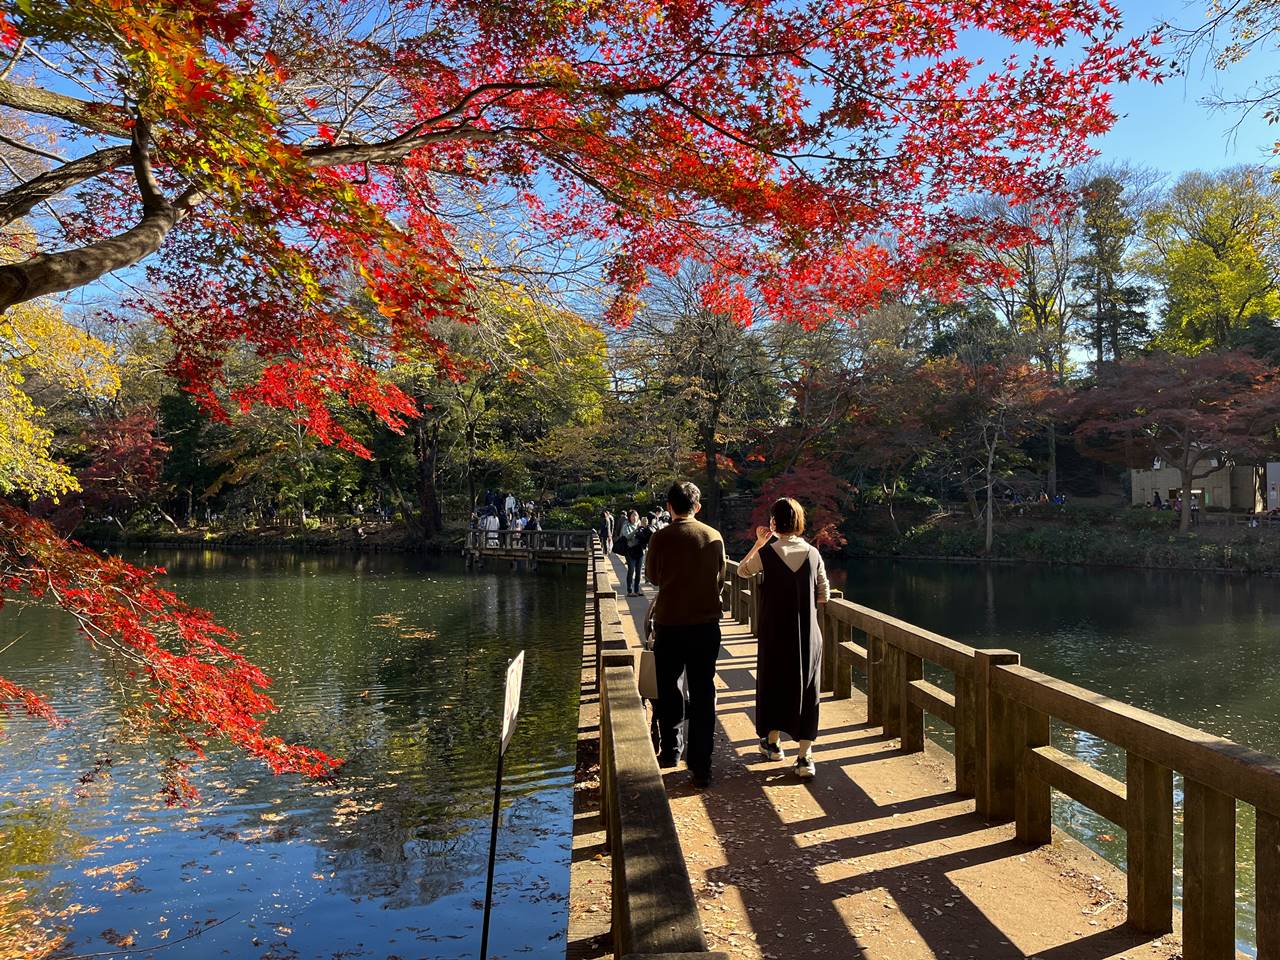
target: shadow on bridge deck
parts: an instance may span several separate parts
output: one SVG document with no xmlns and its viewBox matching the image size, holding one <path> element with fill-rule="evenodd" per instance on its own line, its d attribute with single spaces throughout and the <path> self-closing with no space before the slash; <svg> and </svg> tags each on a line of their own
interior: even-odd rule
<svg viewBox="0 0 1280 960">
<path fill-rule="evenodd" d="M 1012 825 L 990 826 L 974 812 L 974 801 L 956 795 L 950 761 L 940 747 L 913 756 L 899 753 L 896 740 L 867 724 L 864 700 L 823 700 L 817 779 L 805 784 L 791 774 L 790 761 L 771 763 L 759 754 L 753 725 L 755 642 L 747 627 L 726 619 L 719 671 L 718 731 L 711 790 L 696 791 L 682 766 L 664 775 L 709 947 L 742 958 L 861 957 L 889 960 L 936 958 L 1079 960 L 1167 958 L 1181 953 L 1176 936 L 1152 939 L 1125 926 L 1124 875 L 1066 836 L 1056 834 L 1053 846 L 1031 849 L 1014 841 Z M 652 590 L 645 598 L 618 597 L 629 641 L 635 645 Z M 623 582 L 621 563 L 614 558 L 616 581 Z"/>
</svg>

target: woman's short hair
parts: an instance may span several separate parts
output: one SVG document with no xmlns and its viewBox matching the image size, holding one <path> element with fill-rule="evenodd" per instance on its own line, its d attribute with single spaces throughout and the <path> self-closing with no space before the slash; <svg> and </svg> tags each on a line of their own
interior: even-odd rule
<svg viewBox="0 0 1280 960">
<path fill-rule="evenodd" d="M 770 511 L 774 524 L 775 531 L 779 534 L 790 534 L 799 535 L 803 534 L 805 527 L 805 511 L 799 502 L 792 498 L 784 497 L 774 502 Z"/>
</svg>

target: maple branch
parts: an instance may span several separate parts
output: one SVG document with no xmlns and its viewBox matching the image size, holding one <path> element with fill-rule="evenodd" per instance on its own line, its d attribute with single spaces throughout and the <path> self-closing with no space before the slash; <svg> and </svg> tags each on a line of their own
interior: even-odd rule
<svg viewBox="0 0 1280 960">
<path fill-rule="evenodd" d="M 42 202 L 46 201 L 87 180 L 129 163 L 131 149 L 128 145 L 103 149 L 67 162 L 9 190 L 0 195 L 0 225 L 8 224 L 24 216 Z"/>
<path fill-rule="evenodd" d="M 97 132 L 126 139 L 131 137 L 126 115 L 116 106 L 86 100 L 5 79 L 0 79 L 0 104 L 17 110 L 59 118 Z"/>
<path fill-rule="evenodd" d="M 171 203 L 164 197 L 155 179 L 149 155 L 150 125 L 140 118 L 135 125 L 129 152 L 143 202 L 143 215 L 135 226 L 121 234 L 74 249 L 37 255 L 23 262 L 0 267 L 0 314 L 12 306 L 35 298 L 76 288 L 98 279 L 108 273 L 131 266 L 158 250 L 168 234 L 206 195 L 199 188 L 191 187 Z"/>
</svg>

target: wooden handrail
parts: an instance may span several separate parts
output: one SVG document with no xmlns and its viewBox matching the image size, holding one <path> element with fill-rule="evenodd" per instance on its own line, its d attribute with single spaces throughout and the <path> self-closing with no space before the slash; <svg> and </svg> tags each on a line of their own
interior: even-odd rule
<svg viewBox="0 0 1280 960">
<path fill-rule="evenodd" d="M 845 599 L 831 599 L 823 611 L 825 645 L 823 689 L 840 699 L 852 697 L 854 670 L 865 678 L 868 720 L 899 739 L 905 753 L 924 750 L 923 716 L 927 712 L 954 726 L 957 793 L 975 795 L 977 810 L 995 822 L 1015 820 L 1018 839 L 1033 846 L 1051 841 L 1051 791 L 1056 788 L 1125 829 L 1128 841 L 1129 924 L 1145 932 L 1164 933 L 1173 927 L 1173 772 L 1184 776 L 1183 946 L 1185 960 L 1210 960 L 1235 956 L 1235 805 L 1238 800 L 1257 808 L 1255 929 L 1260 960 L 1280 959 L 1280 759 L 1022 666 L 1016 652 L 975 648 Z M 1125 781 L 1117 780 L 1049 746 L 1050 724 L 1055 720 L 1087 731 L 1127 751 Z M 739 578 L 731 561 L 727 589 L 730 617 L 754 624 L 759 578 Z M 953 674 L 955 694 L 922 680 L 926 661 Z M 858 631 L 865 635 L 866 644 L 853 642 Z"/>
</svg>

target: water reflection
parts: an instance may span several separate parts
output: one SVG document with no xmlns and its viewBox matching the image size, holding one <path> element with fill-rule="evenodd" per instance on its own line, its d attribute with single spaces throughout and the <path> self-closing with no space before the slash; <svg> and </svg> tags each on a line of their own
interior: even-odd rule
<svg viewBox="0 0 1280 960">
<path fill-rule="evenodd" d="M 275 730 L 349 759 L 335 782 L 318 786 L 277 778 L 226 754 L 214 755 L 196 771 L 205 796 L 192 811 L 168 810 L 159 805 L 159 773 L 117 718 L 99 666 L 55 613 L 28 610 L 18 623 L 0 616 L 0 646 L 21 632 L 26 637 L 0 659 L 3 675 L 38 686 L 74 724 L 58 731 L 13 718 L 0 752 L 0 881 L 19 878 L 54 915 L 77 903 L 71 925 L 73 952 L 148 946 L 194 936 L 166 952 L 191 956 L 473 956 L 486 857 L 498 706 L 506 658 L 527 646 L 524 713 L 509 755 L 495 950 L 499 956 L 563 956 L 581 610 L 580 573 L 465 573 L 458 564 L 381 555 L 354 557 L 207 552 L 152 553 L 146 560 L 168 566 L 176 591 L 243 633 L 246 652 L 271 672 L 283 710 Z M 53 823 L 47 844 L 34 840 L 34 823 Z"/>
<path fill-rule="evenodd" d="M 1274 709 L 1280 672 L 1280 581 L 1182 572 L 907 562 L 857 561 L 840 572 L 847 597 L 974 646 L 1016 649 L 1027 666 L 1272 754 L 1280 755 L 1280 717 Z M 1240 805 L 1237 848 L 1238 936 L 1241 948 L 1253 953 L 1254 817 L 1252 808 Z M 1125 852 L 1124 831 L 1055 793 L 1054 820 L 1122 866 Z M 1053 745 L 1123 780 L 1125 753 L 1088 733 L 1054 723 Z M 1181 807 L 1175 822 L 1180 866 Z M 1181 802 L 1181 781 L 1175 777 L 1176 801 Z"/>
</svg>

